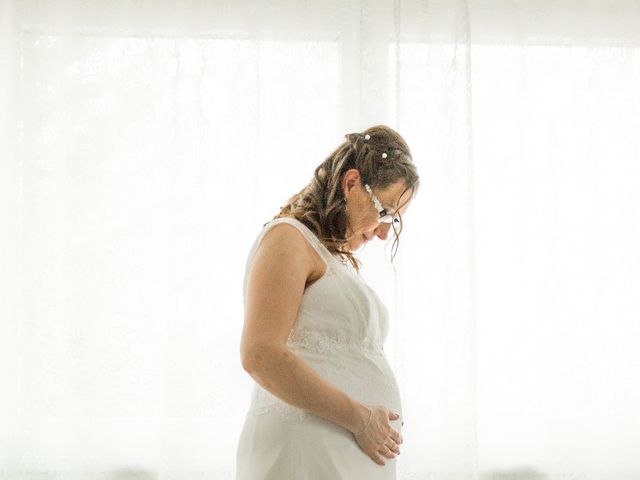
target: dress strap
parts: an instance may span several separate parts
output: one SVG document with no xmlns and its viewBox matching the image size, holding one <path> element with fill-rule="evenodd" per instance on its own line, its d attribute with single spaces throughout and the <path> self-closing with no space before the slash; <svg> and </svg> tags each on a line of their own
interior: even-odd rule
<svg viewBox="0 0 640 480">
<path fill-rule="evenodd" d="M 243 292 L 243 297 L 246 296 L 246 287 L 249 269 L 254 256 L 262 239 L 266 232 L 276 225 L 282 223 L 287 223 L 293 226 L 299 230 L 315 250 L 325 262 L 327 267 L 327 273 L 331 271 L 335 271 L 335 264 L 340 262 L 323 244 L 318 238 L 304 223 L 293 217 L 280 217 L 270 221 L 265 224 L 255 240 L 248 255 L 245 266 L 245 270 Z"/>
<path fill-rule="evenodd" d="M 332 261 L 338 261 L 319 239 L 314 232 L 301 221 L 293 217 L 280 217 L 269 222 L 264 228 L 267 229 L 270 225 L 274 225 L 280 223 L 287 223 L 297 228 L 305 237 L 315 250 L 327 263 L 331 264 Z"/>
</svg>

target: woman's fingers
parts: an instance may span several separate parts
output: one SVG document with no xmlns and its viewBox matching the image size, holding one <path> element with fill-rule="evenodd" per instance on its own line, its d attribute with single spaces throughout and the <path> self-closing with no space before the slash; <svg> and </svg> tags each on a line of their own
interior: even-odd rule
<svg viewBox="0 0 640 480">
<path fill-rule="evenodd" d="M 396 454 L 400 454 L 400 450 L 396 442 L 392 440 L 389 441 L 391 442 L 387 444 L 387 447 Z"/>
<path fill-rule="evenodd" d="M 403 442 L 402 436 L 396 431 L 392 429 L 390 436 L 397 444 L 402 444 Z"/>
<path fill-rule="evenodd" d="M 396 455 L 388 446 L 384 445 L 383 448 L 382 454 L 386 457 L 390 459 L 396 458 L 395 457 Z"/>
</svg>

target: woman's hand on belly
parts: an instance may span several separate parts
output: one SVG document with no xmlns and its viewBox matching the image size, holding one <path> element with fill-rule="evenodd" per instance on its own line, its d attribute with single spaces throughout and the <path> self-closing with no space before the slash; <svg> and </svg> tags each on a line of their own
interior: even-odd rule
<svg viewBox="0 0 640 480">
<path fill-rule="evenodd" d="M 363 406 L 364 408 L 368 408 L 372 411 L 365 410 L 366 414 L 362 428 L 358 431 L 352 433 L 361 450 L 369 456 L 375 462 L 381 465 L 385 465 L 384 457 L 392 459 L 400 452 L 398 445 L 403 443 L 402 436 L 390 425 L 389 420 L 397 420 L 399 415 L 380 405 Z"/>
</svg>

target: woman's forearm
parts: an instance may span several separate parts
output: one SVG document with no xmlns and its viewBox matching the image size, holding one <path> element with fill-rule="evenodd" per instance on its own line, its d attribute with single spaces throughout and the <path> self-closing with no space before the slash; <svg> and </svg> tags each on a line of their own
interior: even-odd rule
<svg viewBox="0 0 640 480">
<path fill-rule="evenodd" d="M 243 363 L 245 369 L 257 383 L 274 395 L 287 403 L 325 419 L 342 427 L 352 432 L 356 432 L 362 429 L 366 423 L 368 416 L 368 410 L 364 405 L 348 396 L 345 392 L 337 388 L 311 368 L 308 364 L 293 352 L 285 347 L 266 346 L 261 348 L 255 348 L 251 356 L 251 361 Z"/>
</svg>

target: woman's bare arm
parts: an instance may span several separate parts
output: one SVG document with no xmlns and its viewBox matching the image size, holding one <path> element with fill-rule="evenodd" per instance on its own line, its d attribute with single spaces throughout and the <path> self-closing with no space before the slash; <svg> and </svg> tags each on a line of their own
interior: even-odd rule
<svg viewBox="0 0 640 480">
<path fill-rule="evenodd" d="M 297 316 L 307 280 L 314 272 L 317 254 L 294 226 L 285 223 L 274 227 L 264 235 L 250 268 L 247 284 L 244 324 L 241 345 L 241 356 L 243 368 L 264 388 L 287 403 L 332 422 L 352 432 L 360 431 L 367 422 L 369 413 L 367 407 L 353 399 L 322 377 L 298 356 L 287 348 L 286 341 Z"/>
</svg>

